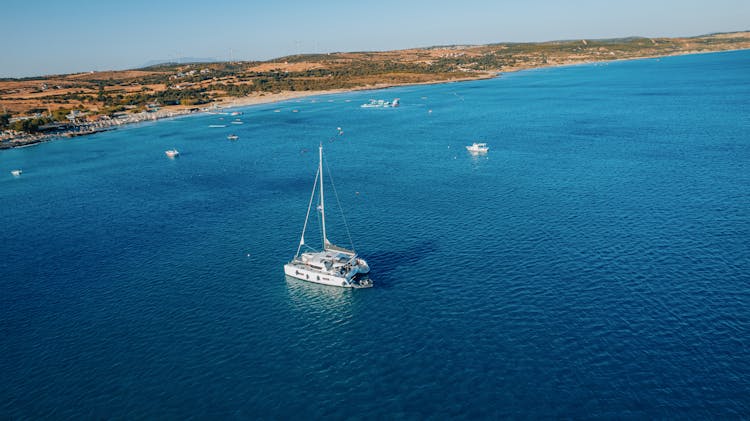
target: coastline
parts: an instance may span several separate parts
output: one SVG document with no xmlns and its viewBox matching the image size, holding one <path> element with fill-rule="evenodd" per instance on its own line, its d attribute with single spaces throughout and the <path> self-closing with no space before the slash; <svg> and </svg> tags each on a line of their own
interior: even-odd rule
<svg viewBox="0 0 750 421">
<path fill-rule="evenodd" d="M 112 118 L 95 122 L 82 124 L 70 129 L 61 132 L 45 134 L 21 133 L 11 137 L 0 138 L 0 150 L 27 147 L 54 140 L 89 135 L 116 129 L 120 127 L 151 121 L 173 118 L 210 112 L 209 107 L 218 107 L 222 109 L 227 109 L 281 102 L 294 99 L 352 92 L 388 89 L 393 87 L 427 85 L 484 80 L 500 77 L 504 74 L 536 69 L 637 60 L 700 54 L 710 54 L 750 50 L 746 48 L 711 51 L 683 51 L 670 54 L 651 55 L 605 60 L 567 60 L 563 62 L 516 66 L 503 70 L 477 72 L 475 77 L 463 77 L 454 79 L 419 82 L 393 83 L 380 83 L 350 88 L 341 88 L 325 90 L 293 91 L 284 91 L 276 93 L 265 93 L 242 97 L 230 97 L 224 98 L 200 109 L 175 106 L 152 112 L 143 112 L 129 115 L 124 118 Z"/>
<path fill-rule="evenodd" d="M 55 140 L 90 135 L 140 123 L 206 113 L 211 112 L 210 108 L 215 106 L 223 110 L 242 107 L 274 103 L 301 98 L 370 90 L 379 90 L 402 86 L 414 86 L 490 79 L 498 76 L 499 72 L 483 72 L 477 77 L 466 77 L 447 80 L 441 80 L 412 83 L 386 83 L 350 88 L 343 88 L 326 90 L 292 91 L 284 91 L 277 93 L 254 94 L 246 97 L 227 97 L 199 109 L 176 106 L 151 113 L 143 112 L 129 115 L 125 118 L 103 120 L 78 126 L 74 129 L 66 130 L 62 132 L 43 134 L 20 133 L 16 136 L 4 139 L 0 138 L 0 150 L 28 147 Z"/>
<path fill-rule="evenodd" d="M 499 76 L 500 72 L 491 72 L 483 72 L 476 77 L 468 77 L 445 80 L 441 80 L 411 83 L 386 83 L 349 88 L 343 88 L 326 90 L 306 91 L 287 91 L 262 95 L 256 95 L 244 97 L 236 97 L 223 99 L 218 105 L 223 108 L 231 108 L 281 102 L 288 100 L 321 95 L 319 96 L 362 91 L 372 91 L 404 86 L 430 85 L 447 83 L 462 82 L 491 79 Z"/>
</svg>

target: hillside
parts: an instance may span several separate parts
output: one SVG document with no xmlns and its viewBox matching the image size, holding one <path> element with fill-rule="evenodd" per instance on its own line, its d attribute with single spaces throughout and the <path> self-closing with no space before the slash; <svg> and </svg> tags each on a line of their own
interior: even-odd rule
<svg viewBox="0 0 750 421">
<path fill-rule="evenodd" d="M 0 79 L 0 129 L 10 128 L 32 132 L 55 120 L 74 123 L 161 109 L 180 110 L 196 109 L 238 98 L 265 96 L 287 92 L 313 92 L 335 89 L 365 89 L 397 85 L 492 77 L 498 73 L 545 66 L 750 48 L 750 31 L 681 38 L 638 38 L 558 41 L 537 43 L 504 43 L 474 46 L 445 46 L 382 52 L 347 52 L 324 54 L 293 55 L 264 62 L 237 62 L 165 64 L 135 70 L 96 72 L 17 79 Z M 36 119 L 22 119 L 18 122 L 23 115 Z"/>
</svg>

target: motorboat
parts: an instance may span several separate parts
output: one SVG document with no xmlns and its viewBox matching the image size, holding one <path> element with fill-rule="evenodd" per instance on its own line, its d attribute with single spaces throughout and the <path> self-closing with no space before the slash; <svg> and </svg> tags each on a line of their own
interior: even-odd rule
<svg viewBox="0 0 750 421">
<path fill-rule="evenodd" d="M 396 98 L 392 101 L 388 101 L 380 99 L 378 100 L 372 99 L 367 103 L 361 105 L 360 108 L 394 108 L 400 105 L 400 98 Z"/>
<path fill-rule="evenodd" d="M 466 146 L 466 148 L 470 153 L 475 154 L 485 154 L 488 152 L 489 148 L 486 143 L 476 143 L 476 142 L 469 146 Z"/>
</svg>

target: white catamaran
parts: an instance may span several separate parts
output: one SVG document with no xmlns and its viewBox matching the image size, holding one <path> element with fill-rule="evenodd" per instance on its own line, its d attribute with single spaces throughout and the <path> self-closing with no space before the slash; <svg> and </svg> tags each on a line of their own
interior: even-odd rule
<svg viewBox="0 0 750 421">
<path fill-rule="evenodd" d="M 326 234 L 323 177 L 323 165 L 322 144 L 319 148 L 319 164 L 309 203 L 301 237 L 295 257 L 288 263 L 284 265 L 285 275 L 298 279 L 328 285 L 349 288 L 364 288 L 373 286 L 372 282 L 367 276 L 370 270 L 365 260 L 357 255 L 354 250 L 337 246 L 328 241 Z M 313 201 L 315 197 L 316 188 L 319 188 L 317 208 L 320 214 L 323 248 L 319 251 L 311 248 L 305 242 L 305 232 L 307 228 Z M 307 247 L 310 251 L 301 252 L 303 247 Z"/>
</svg>

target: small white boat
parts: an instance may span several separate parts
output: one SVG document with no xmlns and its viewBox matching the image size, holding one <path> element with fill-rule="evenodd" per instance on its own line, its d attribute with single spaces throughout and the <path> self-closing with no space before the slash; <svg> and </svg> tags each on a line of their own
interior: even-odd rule
<svg viewBox="0 0 750 421">
<path fill-rule="evenodd" d="M 223 128 L 227 126 L 224 124 L 213 124 L 208 126 L 211 128 Z"/>
<path fill-rule="evenodd" d="M 488 152 L 489 148 L 486 143 L 476 143 L 476 142 L 469 146 L 466 146 L 466 148 L 470 153 L 475 154 L 484 154 Z"/>
<path fill-rule="evenodd" d="M 22 170 L 21 169 L 18 169 L 10 171 L 13 176 L 20 176 L 22 174 Z"/>
<path fill-rule="evenodd" d="M 234 134 L 231 134 L 227 136 L 227 139 L 230 140 L 238 140 L 239 138 L 239 136 Z"/>
<path fill-rule="evenodd" d="M 394 108 L 400 105 L 400 98 L 395 98 L 392 102 L 383 100 L 382 99 L 378 100 L 372 99 L 367 103 L 361 105 L 360 108 Z"/>
<path fill-rule="evenodd" d="M 243 123 L 244 122 L 238 119 L 236 120 L 231 122 L 231 124 L 238 125 L 242 125 Z"/>
<path fill-rule="evenodd" d="M 240 112 L 235 111 L 235 112 L 230 113 L 231 116 L 236 116 L 241 115 L 244 113 Z"/>
<path fill-rule="evenodd" d="M 172 149 L 165 151 L 165 155 L 170 158 L 174 158 L 178 156 L 179 156 L 179 151 L 175 148 L 173 149 Z"/>
</svg>

